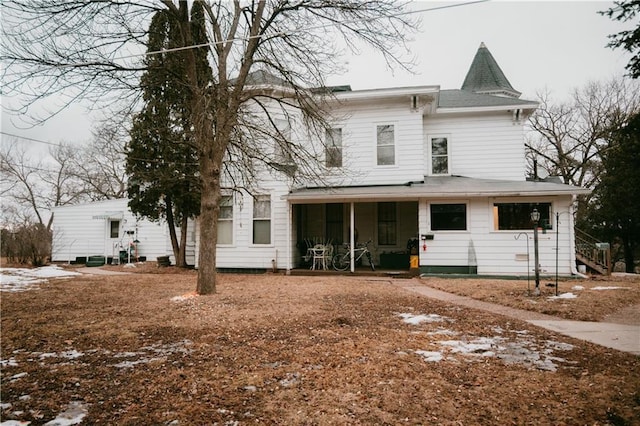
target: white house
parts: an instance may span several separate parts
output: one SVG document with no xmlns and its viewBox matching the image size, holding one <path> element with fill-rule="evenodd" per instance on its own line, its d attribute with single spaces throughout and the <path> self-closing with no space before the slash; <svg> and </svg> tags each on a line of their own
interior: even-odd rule
<svg viewBox="0 0 640 426">
<path fill-rule="evenodd" d="M 83 204 L 57 207 L 53 209 L 54 218 L 53 222 L 52 261 L 57 262 L 74 261 L 77 257 L 101 256 L 119 259 L 120 251 L 127 251 L 127 261 L 129 253 L 134 257 L 144 258 L 155 261 L 158 256 L 170 256 L 172 263 L 175 263 L 168 228 L 165 222 L 157 223 L 138 218 L 128 208 L 128 199 L 114 199 Z M 193 265 L 195 261 L 194 251 L 195 241 L 194 227 L 190 226 L 188 238 L 187 263 Z"/>
<path fill-rule="evenodd" d="M 269 269 L 290 270 L 304 266 L 305 240 L 331 241 L 338 248 L 343 242 L 372 240 L 373 263 L 380 268 L 409 268 L 408 242 L 418 238 L 419 270 L 423 273 L 451 273 L 522 276 L 533 270 L 533 225 L 529 216 L 535 208 L 541 215 L 540 222 L 547 225 L 539 240 L 540 266 L 543 272 L 555 272 L 557 258 L 559 275 L 575 274 L 574 232 L 572 208 L 574 197 L 589 191 L 548 180 L 527 181 L 525 173 L 524 127 L 527 117 L 537 108 L 537 102 L 521 100 L 484 44 L 479 48 L 460 90 L 444 90 L 437 86 L 424 86 L 336 92 L 331 116 L 340 117 L 326 137 L 331 143 L 322 159 L 331 172 L 321 184 L 310 182 L 295 185 L 283 174 L 266 173 L 261 181 L 263 192 L 255 197 L 237 192 L 223 196 L 219 225 L 217 267 L 222 270 L 247 269 Z"/>
</svg>

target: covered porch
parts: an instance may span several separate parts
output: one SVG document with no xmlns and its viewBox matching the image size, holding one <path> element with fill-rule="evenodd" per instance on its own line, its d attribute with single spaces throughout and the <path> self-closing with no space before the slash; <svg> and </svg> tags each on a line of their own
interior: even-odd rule
<svg viewBox="0 0 640 426">
<path fill-rule="evenodd" d="M 391 199 L 369 200 L 329 200 L 323 197 L 312 200 L 298 200 L 290 199 L 290 239 L 292 247 L 291 260 L 291 269 L 301 271 L 309 270 L 326 273 L 339 272 L 344 269 L 348 272 L 388 272 L 410 272 L 410 254 L 417 255 L 418 221 L 418 200 L 395 200 Z M 350 254 L 346 259 L 348 264 L 343 268 L 335 266 L 331 259 L 337 255 L 344 257 L 346 251 Z M 326 258 L 319 262 L 314 257 L 314 247 L 326 247 Z"/>
</svg>

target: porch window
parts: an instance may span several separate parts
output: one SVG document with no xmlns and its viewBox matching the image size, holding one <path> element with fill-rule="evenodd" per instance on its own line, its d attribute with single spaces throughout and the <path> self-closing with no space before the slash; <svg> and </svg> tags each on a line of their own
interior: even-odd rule
<svg viewBox="0 0 640 426">
<path fill-rule="evenodd" d="M 344 215 L 343 217 L 343 204 L 339 203 L 326 204 L 326 232 L 327 238 L 331 240 L 333 244 L 343 244 Z"/>
<path fill-rule="evenodd" d="M 396 226 L 397 222 L 396 209 L 396 202 L 385 202 L 383 203 L 378 203 L 378 245 L 396 245 Z"/>
<path fill-rule="evenodd" d="M 536 208 L 540 214 L 540 225 L 550 224 L 551 208 L 551 203 L 494 203 L 493 207 L 494 229 L 499 230 L 527 230 L 532 229 L 533 225 L 531 221 L 531 212 Z"/>
<path fill-rule="evenodd" d="M 326 167 L 342 167 L 342 128 L 333 128 L 331 129 L 327 129 L 326 133 L 325 142 L 325 151 Z"/>
<path fill-rule="evenodd" d="M 233 244 L 233 196 L 229 195 L 223 195 L 220 200 L 220 210 L 218 220 L 218 227 L 217 244 Z"/>
<path fill-rule="evenodd" d="M 431 230 L 436 231 L 461 230 L 467 230 L 467 208 L 466 204 L 461 203 L 459 204 L 431 204 L 430 208 Z"/>
<path fill-rule="evenodd" d="M 377 165 L 394 165 L 395 163 L 394 129 L 394 125 L 377 125 Z"/>
<path fill-rule="evenodd" d="M 449 174 L 449 160 L 448 137 L 433 137 L 430 142 L 431 158 L 431 173 L 434 175 L 445 175 Z"/>
<path fill-rule="evenodd" d="M 119 238 L 120 224 L 120 220 L 110 220 L 110 238 L 114 239 Z"/>
<path fill-rule="evenodd" d="M 293 162 L 293 158 L 291 150 L 291 128 L 288 120 L 280 119 L 273 119 L 278 133 L 274 141 L 275 145 L 274 148 L 274 161 L 278 164 L 290 164 Z"/>
<path fill-rule="evenodd" d="M 259 195 L 254 199 L 253 208 L 253 244 L 271 244 L 271 203 L 269 195 Z"/>
</svg>

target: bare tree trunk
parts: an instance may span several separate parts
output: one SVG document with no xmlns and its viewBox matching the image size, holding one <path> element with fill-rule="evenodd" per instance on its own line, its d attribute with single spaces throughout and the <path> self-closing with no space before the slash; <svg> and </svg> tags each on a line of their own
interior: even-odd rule
<svg viewBox="0 0 640 426">
<path fill-rule="evenodd" d="M 220 183 L 222 156 L 214 146 L 213 126 L 205 126 L 204 131 L 212 135 L 209 143 L 200 159 L 202 189 L 201 194 L 200 237 L 198 270 L 197 293 L 203 295 L 216 293 L 217 276 L 216 271 L 217 220 L 219 215 Z M 221 135 L 215 134 L 216 146 Z"/>
<path fill-rule="evenodd" d="M 181 235 L 178 255 L 179 255 L 182 266 L 186 268 L 188 265 L 186 261 L 186 249 L 187 241 L 188 223 L 188 219 L 186 216 L 182 216 L 181 225 L 180 227 L 181 231 Z"/>
<path fill-rule="evenodd" d="M 176 262 L 176 266 L 181 267 L 185 267 L 182 259 L 180 256 L 180 245 L 179 245 L 175 229 L 175 222 L 173 214 L 173 205 L 171 199 L 167 197 L 165 198 L 166 210 L 167 208 L 166 214 L 167 224 L 168 228 L 174 256 Z"/>
</svg>

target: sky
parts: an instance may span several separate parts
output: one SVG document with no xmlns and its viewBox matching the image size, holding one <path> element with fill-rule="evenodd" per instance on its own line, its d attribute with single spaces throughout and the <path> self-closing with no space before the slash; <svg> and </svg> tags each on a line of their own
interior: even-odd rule
<svg viewBox="0 0 640 426">
<path fill-rule="evenodd" d="M 548 90 L 556 100 L 566 99 L 573 89 L 580 87 L 591 81 L 604 81 L 623 74 L 630 55 L 624 51 L 607 48 L 607 35 L 638 25 L 638 18 L 633 22 L 619 23 L 597 13 L 610 7 L 612 2 L 542 1 L 535 2 L 505 1 L 491 1 L 435 10 L 420 13 L 422 24 L 408 47 L 416 62 L 412 73 L 399 69 L 389 70 L 380 55 L 367 50 L 344 59 L 348 70 L 346 74 L 328 77 L 328 85 L 350 84 L 353 90 L 409 86 L 438 85 L 443 89 L 459 89 L 480 43 L 484 42 L 514 88 L 522 93 L 522 99 L 535 99 L 536 92 Z M 2 132 L 55 143 L 65 141 L 79 144 L 90 140 L 92 126 L 99 117 L 98 113 L 89 114 L 79 105 L 64 112 L 44 125 L 29 129 L 19 118 L 2 111 Z M 456 4 L 452 2 L 415 1 L 412 9 L 427 9 Z M 22 139 L 25 144 L 46 149 L 46 145 Z M 2 134 L 3 144 L 8 138 Z"/>
</svg>

